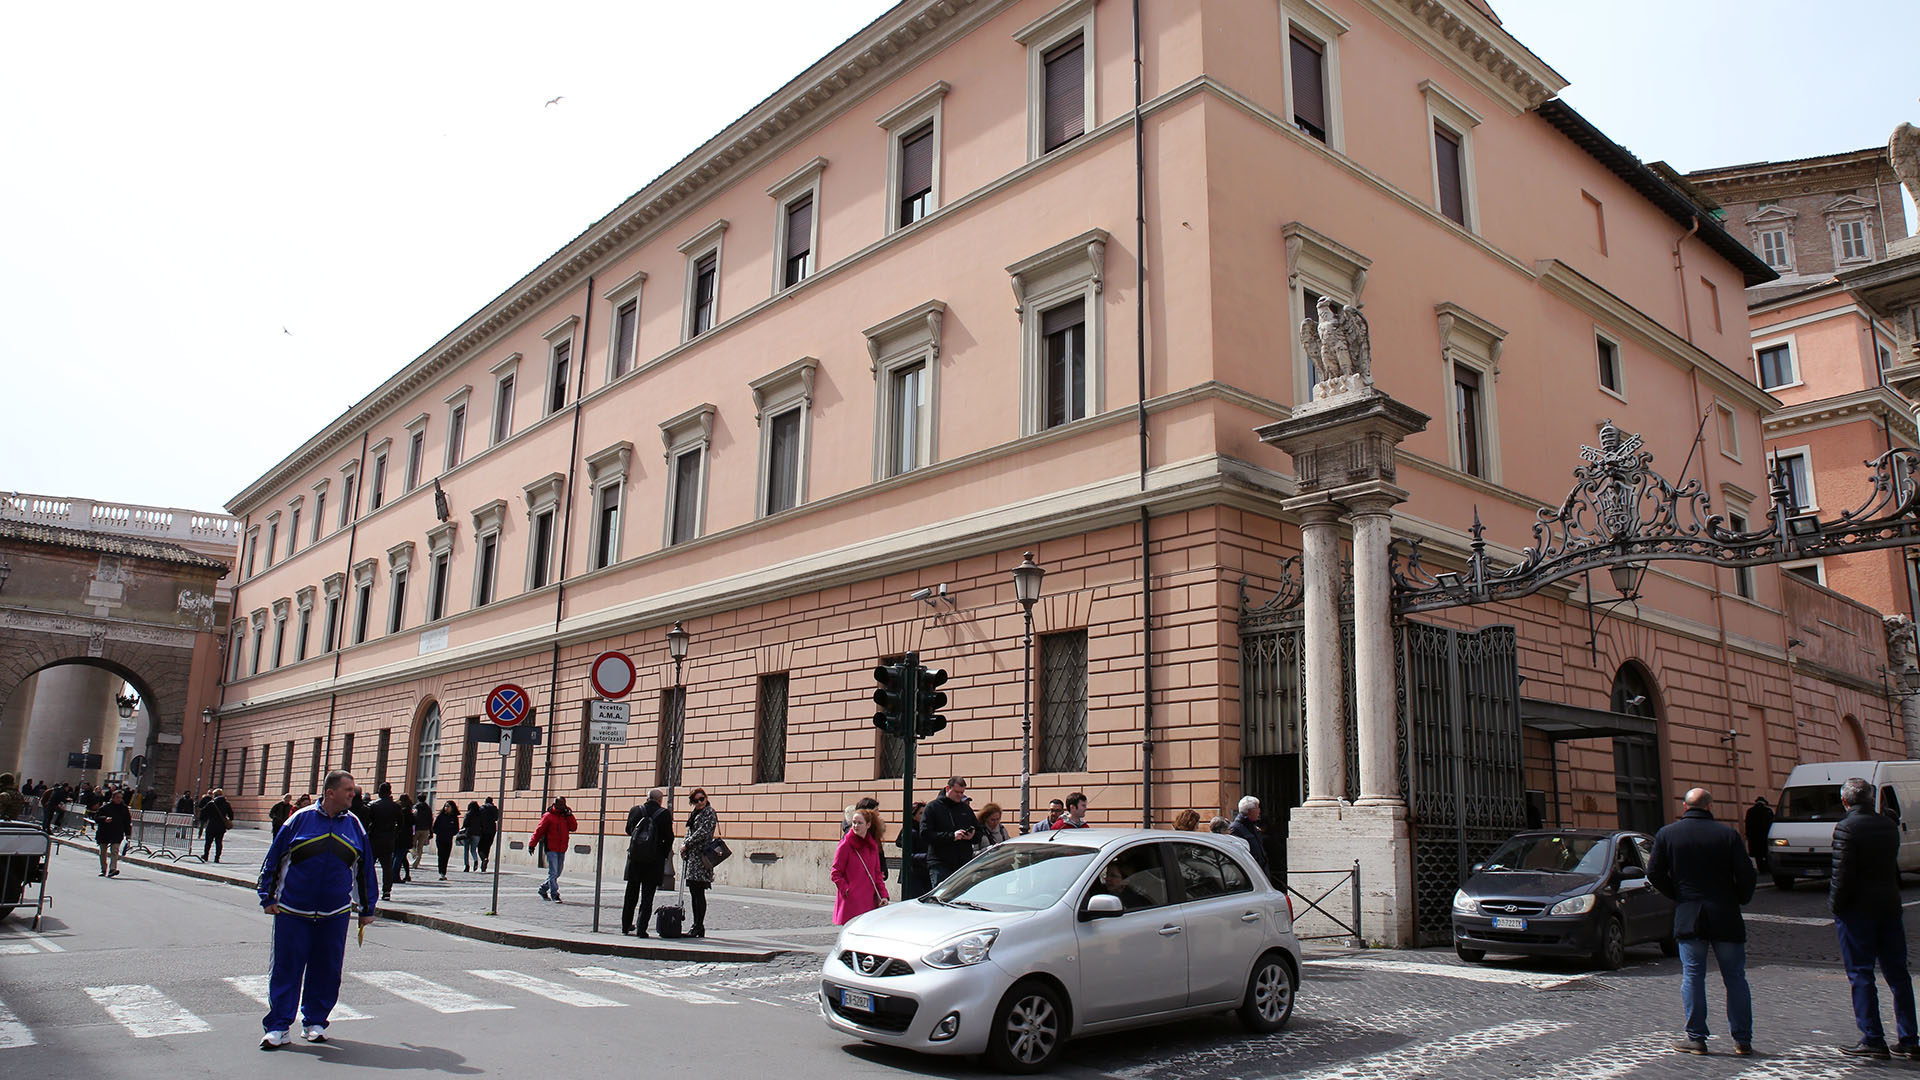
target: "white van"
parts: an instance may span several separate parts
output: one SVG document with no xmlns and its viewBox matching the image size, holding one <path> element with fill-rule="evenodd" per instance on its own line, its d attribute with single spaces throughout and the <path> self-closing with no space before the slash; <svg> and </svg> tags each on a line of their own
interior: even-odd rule
<svg viewBox="0 0 1920 1080">
<path fill-rule="evenodd" d="M 1840 786 L 1854 776 L 1869 780 L 1876 792 L 1875 808 L 1900 823 L 1902 839 L 1897 865 L 1902 872 L 1920 873 L 1920 761 L 1840 761 L 1800 764 L 1792 770 L 1775 810 L 1776 816 L 1768 837 L 1769 866 L 1776 888 L 1790 890 L 1797 878 L 1829 878 L 1833 827 L 1844 814 L 1840 800 Z"/>
</svg>

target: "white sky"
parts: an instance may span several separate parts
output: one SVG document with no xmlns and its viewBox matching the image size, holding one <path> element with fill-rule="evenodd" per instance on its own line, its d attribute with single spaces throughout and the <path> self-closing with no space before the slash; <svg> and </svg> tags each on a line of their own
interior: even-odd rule
<svg viewBox="0 0 1920 1080">
<path fill-rule="evenodd" d="M 572 237 L 888 7 L 886 0 L 737 0 L 691 5 L 554 1 L 536 6 L 495 4 L 12 4 L 0 69 L 0 287 L 0 489 L 213 510 Z M 1914 12 L 1899 0 L 1841 4 L 1849 34 L 1821 43 L 1780 28 L 1804 26 L 1804 4 L 1755 0 L 1608 0 L 1603 6 L 1548 0 L 1495 0 L 1507 28 L 1572 82 L 1565 99 L 1644 160 L 1664 159 L 1683 169 L 1881 146 L 1900 119 L 1920 120 L 1920 66 L 1904 59 Z"/>
</svg>

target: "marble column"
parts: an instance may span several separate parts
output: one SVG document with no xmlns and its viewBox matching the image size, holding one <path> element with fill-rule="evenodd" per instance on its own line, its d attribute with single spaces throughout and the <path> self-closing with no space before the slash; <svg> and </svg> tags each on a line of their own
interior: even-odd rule
<svg viewBox="0 0 1920 1080">
<path fill-rule="evenodd" d="M 1342 499 L 1352 515 L 1355 583 L 1355 640 L 1357 741 L 1360 791 L 1357 806 L 1404 806 L 1401 796 L 1389 554 L 1393 506 L 1406 498 L 1404 491 L 1382 482 Z"/>
<path fill-rule="evenodd" d="M 1304 807 L 1338 806 L 1346 791 L 1346 763 L 1340 609 L 1341 571 L 1337 524 L 1341 508 L 1327 500 L 1300 508 L 1303 558 L 1306 720 L 1307 789 Z"/>
</svg>

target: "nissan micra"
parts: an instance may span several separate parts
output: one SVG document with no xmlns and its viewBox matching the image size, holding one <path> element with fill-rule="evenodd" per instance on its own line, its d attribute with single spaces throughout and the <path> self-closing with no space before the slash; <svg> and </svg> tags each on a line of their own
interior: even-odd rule
<svg viewBox="0 0 1920 1080">
<path fill-rule="evenodd" d="M 1291 1016 L 1300 977 L 1300 952 L 1287 896 L 1270 885 L 1241 839 L 1167 830 L 1060 830 L 1010 840 L 979 855 L 929 894 L 869 912 L 848 923 L 825 961 L 821 986 L 821 1011 L 831 1029 L 869 1042 L 937 1054 L 981 1054 L 1006 1071 L 1033 1072 L 1049 1066 L 1067 1038 L 1233 1009 L 1253 1031 L 1277 1031 Z"/>
</svg>

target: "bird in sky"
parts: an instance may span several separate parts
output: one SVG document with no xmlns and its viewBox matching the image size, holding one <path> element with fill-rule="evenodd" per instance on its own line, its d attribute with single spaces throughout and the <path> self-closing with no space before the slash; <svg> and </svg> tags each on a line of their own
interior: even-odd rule
<svg viewBox="0 0 1920 1080">
<path fill-rule="evenodd" d="M 283 334 L 288 335 L 286 336 L 291 336 L 290 330 L 283 326 Z"/>
<path fill-rule="evenodd" d="M 564 100 L 564 96 L 562 95 L 549 100 L 545 103 L 545 107 L 551 107 L 559 103 Z"/>
</svg>

